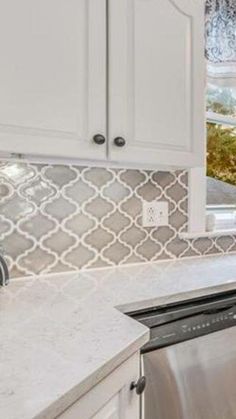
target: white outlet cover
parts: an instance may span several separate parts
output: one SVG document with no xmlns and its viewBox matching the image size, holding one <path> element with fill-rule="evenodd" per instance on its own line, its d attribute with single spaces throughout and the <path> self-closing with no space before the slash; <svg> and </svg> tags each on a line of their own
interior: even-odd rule
<svg viewBox="0 0 236 419">
<path fill-rule="evenodd" d="M 154 227 L 165 226 L 169 224 L 169 217 L 168 213 L 169 207 L 168 202 L 160 201 L 153 201 L 149 202 L 144 200 L 143 205 L 143 227 Z"/>
</svg>

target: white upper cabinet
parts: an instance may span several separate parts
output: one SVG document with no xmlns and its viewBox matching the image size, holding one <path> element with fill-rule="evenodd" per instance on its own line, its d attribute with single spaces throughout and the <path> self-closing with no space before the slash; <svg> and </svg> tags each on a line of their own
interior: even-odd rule
<svg viewBox="0 0 236 419">
<path fill-rule="evenodd" d="M 204 147 L 205 139 L 204 94 L 205 62 L 204 57 L 204 0 L 9 0 L 0 0 L 0 153 L 19 153 L 28 155 L 83 159 L 95 162 L 99 160 L 147 167 L 159 166 L 190 167 L 203 165 L 205 156 Z M 93 139 L 96 134 L 100 134 L 97 143 Z"/>
<path fill-rule="evenodd" d="M 106 0 L 0 0 L 0 128 L 0 152 L 25 153 L 61 157 L 70 157 L 90 159 L 104 159 L 106 155 L 106 145 L 98 146 L 91 140 L 95 134 L 106 135 Z"/>
<path fill-rule="evenodd" d="M 200 166 L 204 164 L 204 140 L 205 136 L 204 121 L 204 87 L 205 71 L 204 48 L 204 0 L 110 0 L 109 7 L 109 82 L 109 132 L 111 144 L 109 156 L 111 160 L 126 162 L 139 162 L 145 166 L 152 165 L 185 166 L 189 167 Z M 120 139 L 121 148 L 115 145 L 113 140 L 117 137 L 122 137 L 125 141 L 125 146 Z"/>
</svg>

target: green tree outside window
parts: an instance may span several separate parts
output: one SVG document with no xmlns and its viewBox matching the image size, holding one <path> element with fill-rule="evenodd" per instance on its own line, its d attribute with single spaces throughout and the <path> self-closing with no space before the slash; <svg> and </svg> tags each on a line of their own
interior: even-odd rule
<svg viewBox="0 0 236 419">
<path fill-rule="evenodd" d="M 236 128 L 234 127 L 222 126 L 222 124 L 211 123 L 207 123 L 207 175 L 214 178 L 231 184 L 236 185 Z M 232 94 L 231 89 L 222 89 L 218 90 L 218 94 L 215 89 L 208 89 L 207 100 L 207 110 L 225 115 L 229 115 L 234 116 L 236 109 L 236 101 Z"/>
</svg>

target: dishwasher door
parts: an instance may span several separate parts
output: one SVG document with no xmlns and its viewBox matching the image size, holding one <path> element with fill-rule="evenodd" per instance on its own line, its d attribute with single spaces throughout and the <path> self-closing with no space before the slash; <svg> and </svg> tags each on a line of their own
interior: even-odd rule
<svg viewBox="0 0 236 419">
<path fill-rule="evenodd" d="M 236 419 L 236 326 L 227 329 L 146 353 L 144 353 L 142 361 L 145 374 L 147 378 L 147 387 L 144 396 L 144 419 Z"/>
</svg>

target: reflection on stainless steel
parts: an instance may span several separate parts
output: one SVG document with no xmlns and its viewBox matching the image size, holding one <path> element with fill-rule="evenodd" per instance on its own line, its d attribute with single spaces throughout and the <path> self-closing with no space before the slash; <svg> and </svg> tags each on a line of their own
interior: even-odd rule
<svg viewBox="0 0 236 419">
<path fill-rule="evenodd" d="M 217 332 L 146 353 L 143 356 L 145 374 L 148 378 L 145 396 L 145 419 L 236 419 L 236 326 Z"/>
</svg>

